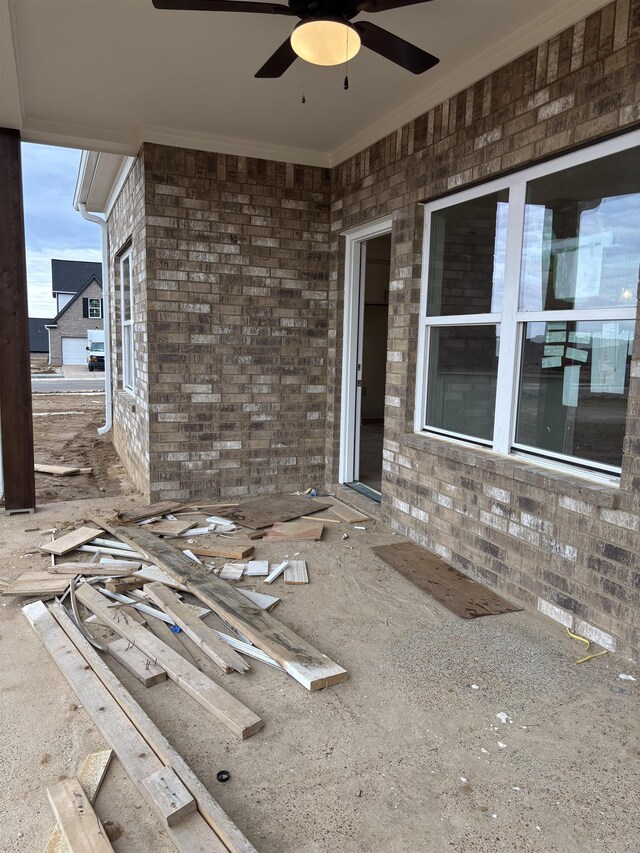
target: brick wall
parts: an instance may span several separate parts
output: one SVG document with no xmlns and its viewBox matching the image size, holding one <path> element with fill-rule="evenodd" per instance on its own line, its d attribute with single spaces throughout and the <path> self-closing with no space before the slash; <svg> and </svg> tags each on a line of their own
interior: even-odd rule
<svg viewBox="0 0 640 853">
<path fill-rule="evenodd" d="M 594 626 L 612 637 L 599 639 L 626 651 L 640 649 L 640 363 L 640 337 L 636 338 L 620 490 L 592 485 L 569 475 L 548 473 L 534 465 L 413 433 L 414 403 L 423 224 L 419 202 L 535 161 L 640 122 L 640 2 L 618 0 L 482 80 L 332 170 L 331 329 L 341 330 L 344 244 L 339 232 L 387 215 L 393 219 L 382 514 L 392 526 L 467 573 L 527 604 L 539 607 L 584 631 Z M 329 341 L 328 482 L 336 482 L 338 474 L 341 361 L 341 335 Z"/>
<path fill-rule="evenodd" d="M 145 164 L 151 493 L 153 498 L 244 495 L 269 493 L 323 480 L 325 437 L 329 204 L 329 174 L 326 170 L 240 157 L 144 145 Z"/>
<path fill-rule="evenodd" d="M 93 320 L 83 317 L 83 298 L 102 298 L 102 287 L 94 281 L 76 300 L 69 304 L 66 311 L 57 322 L 57 328 L 49 330 L 50 352 L 50 364 L 57 366 L 62 365 L 62 337 L 80 337 L 87 338 L 88 329 L 103 329 L 103 320 Z"/>
<path fill-rule="evenodd" d="M 112 438 L 115 447 L 136 486 L 148 497 L 150 493 L 148 390 L 146 233 L 144 194 L 144 155 L 141 151 L 115 204 L 108 220 L 109 241 L 110 319 L 112 331 L 112 349 L 111 356 L 113 384 L 112 394 L 113 408 L 113 423 Z M 122 344 L 119 259 L 121 252 L 131 245 L 134 297 L 134 352 L 135 380 L 134 395 L 122 389 Z"/>
</svg>

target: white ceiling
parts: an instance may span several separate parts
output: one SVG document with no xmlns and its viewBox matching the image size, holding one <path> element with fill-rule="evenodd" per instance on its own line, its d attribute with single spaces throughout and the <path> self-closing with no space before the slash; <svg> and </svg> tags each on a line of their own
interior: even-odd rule
<svg viewBox="0 0 640 853">
<path fill-rule="evenodd" d="M 157 11 L 149 0 L 0 0 L 0 127 L 21 125 L 23 139 L 133 154 L 143 140 L 332 166 L 494 69 L 604 4 L 604 0 L 439 0 L 398 10 L 362 16 L 441 57 L 439 66 L 421 76 L 412 75 L 364 48 L 349 66 L 350 90 L 343 91 L 344 67 L 321 68 L 298 61 L 280 80 L 258 80 L 252 75 L 291 32 L 296 19 L 264 15 Z M 300 104 L 304 80 L 307 104 Z"/>
</svg>

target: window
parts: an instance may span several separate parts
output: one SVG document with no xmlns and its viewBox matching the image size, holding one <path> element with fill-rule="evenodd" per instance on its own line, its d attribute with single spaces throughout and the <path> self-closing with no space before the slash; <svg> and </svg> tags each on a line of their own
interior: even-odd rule
<svg viewBox="0 0 640 853">
<path fill-rule="evenodd" d="M 88 317 L 91 319 L 102 319 L 102 298 L 88 298 Z"/>
<path fill-rule="evenodd" d="M 640 268 L 640 133 L 632 133 L 425 206 L 425 259 L 422 289 L 416 431 L 426 431 L 485 446 L 502 453 L 514 453 L 616 475 L 621 467 Z"/>
<path fill-rule="evenodd" d="M 133 289 L 131 255 L 130 247 L 120 258 L 121 327 L 122 337 L 122 387 L 133 394 L 134 388 L 134 351 L 133 328 Z"/>
</svg>

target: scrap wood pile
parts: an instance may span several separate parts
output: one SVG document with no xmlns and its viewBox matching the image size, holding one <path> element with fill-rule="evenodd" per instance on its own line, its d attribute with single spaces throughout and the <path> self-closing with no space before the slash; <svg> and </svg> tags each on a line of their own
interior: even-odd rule
<svg viewBox="0 0 640 853">
<path fill-rule="evenodd" d="M 238 505 L 161 503 L 108 518 L 92 518 L 88 524 L 40 544 L 40 550 L 50 555 L 51 565 L 46 572 L 30 572 L 13 581 L 0 579 L 1 594 L 34 597 L 22 610 L 133 782 L 179 850 L 234 851 L 248 853 L 255 850 L 119 680 L 108 664 L 114 658 L 148 688 L 170 678 L 215 719 L 243 740 L 261 731 L 263 720 L 199 668 L 189 649 L 189 642 L 223 674 L 247 675 L 255 660 L 287 674 L 311 691 L 345 681 L 348 672 L 269 614 L 281 599 L 273 595 L 235 585 L 240 578 L 270 585 L 279 578 L 292 585 L 309 583 L 306 561 L 253 559 L 255 545 L 237 539 L 241 526 L 276 543 L 320 539 L 325 524 L 362 522 L 366 517 L 336 500 L 289 496 L 272 496 Z M 112 850 L 91 803 L 98 789 L 84 783 L 82 774 L 47 791 L 58 825 L 53 834 L 67 846 L 46 849 Z"/>
</svg>

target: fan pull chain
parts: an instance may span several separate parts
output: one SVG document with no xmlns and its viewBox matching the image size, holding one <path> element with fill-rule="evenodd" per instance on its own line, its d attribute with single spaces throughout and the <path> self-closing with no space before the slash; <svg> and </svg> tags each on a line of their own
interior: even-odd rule
<svg viewBox="0 0 640 853">
<path fill-rule="evenodd" d="M 303 105 L 306 104 L 306 96 L 305 92 L 306 88 L 306 70 L 303 63 L 302 74 L 302 93 L 301 102 Z"/>
<path fill-rule="evenodd" d="M 349 29 L 347 26 L 346 37 L 346 49 L 345 72 L 345 76 L 343 86 L 345 90 L 349 90 L 348 65 L 349 61 L 348 56 L 349 58 Z"/>
</svg>

